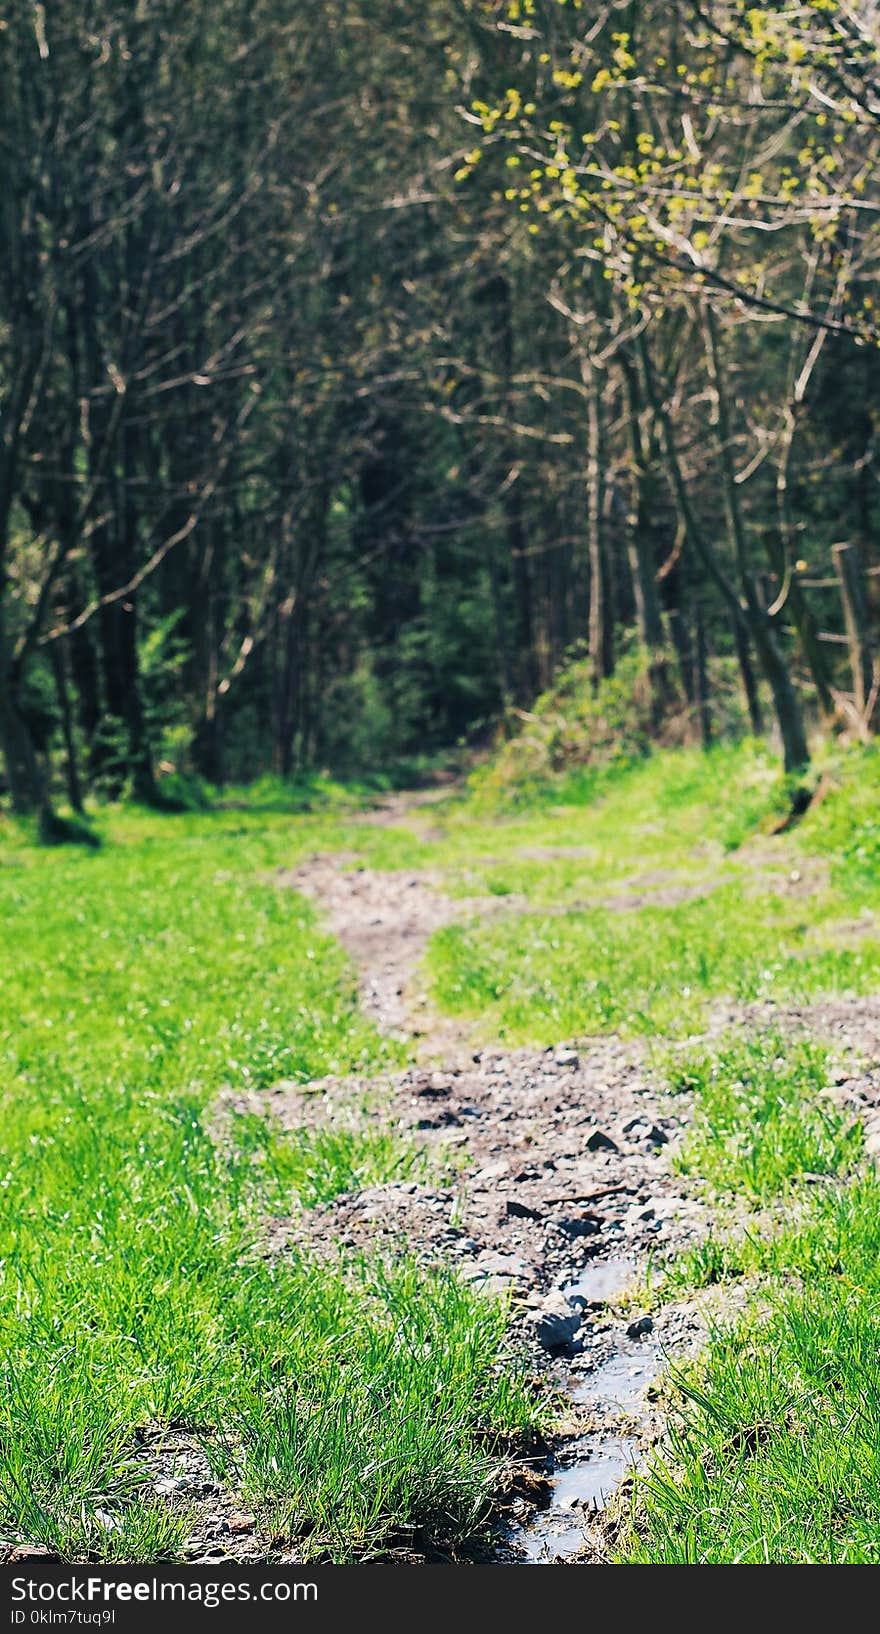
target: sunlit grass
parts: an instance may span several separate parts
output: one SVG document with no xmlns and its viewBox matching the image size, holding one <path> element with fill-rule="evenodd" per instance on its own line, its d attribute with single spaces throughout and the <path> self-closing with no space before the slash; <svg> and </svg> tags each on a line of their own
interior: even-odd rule
<svg viewBox="0 0 880 1634">
<path fill-rule="evenodd" d="M 341 1130 L 282 1130 L 266 1117 L 234 1114 L 221 1142 L 211 1136 L 215 1097 L 224 1086 L 253 1091 L 283 1078 L 303 1081 L 332 1072 L 372 1072 L 403 1059 L 400 1045 L 381 1039 L 359 1010 L 354 974 L 308 903 L 270 877 L 327 836 L 318 819 L 263 812 L 154 815 L 134 811 L 104 815 L 105 846 L 98 853 L 6 847 L 0 877 L 3 944 L 0 966 L 0 1335 L 4 1387 L 0 1401 L 0 1533 L 46 1544 L 65 1558 L 164 1558 L 179 1555 L 186 1523 L 157 1501 L 139 1437 L 148 1426 L 179 1424 L 202 1436 L 215 1466 L 259 1506 L 268 1536 L 280 1529 L 337 1559 L 359 1556 L 399 1528 L 421 1526 L 440 1538 L 463 1536 L 480 1522 L 499 1449 L 535 1411 L 516 1374 L 497 1369 L 505 1322 L 500 1308 L 441 1276 L 364 1262 L 317 1264 L 292 1251 L 270 1258 L 262 1243 L 263 1219 L 411 1172 L 419 1153 L 376 1120 Z M 296 1445 L 279 1403 L 297 1401 Z"/>
<path fill-rule="evenodd" d="M 812 1041 L 786 1039 L 780 1034 L 739 1035 L 710 1050 L 689 1054 L 682 1066 L 668 1065 L 672 1089 L 689 1091 L 695 1098 L 695 1112 L 676 1165 L 684 1173 L 702 1178 L 718 1191 L 728 1190 L 761 1202 L 776 1197 L 799 1177 L 844 1173 L 855 1164 L 862 1150 L 861 1130 L 822 1095 L 828 1076 L 827 1050 Z"/>
<path fill-rule="evenodd" d="M 880 1182 L 873 1168 L 859 1172 L 860 1132 L 826 1099 L 827 1054 L 820 1046 L 773 1036 L 733 1038 L 689 1058 L 672 1073 L 672 1087 L 695 1094 L 695 1119 L 680 1165 L 722 1190 L 763 1206 L 754 1220 L 690 1248 L 666 1273 L 660 1297 L 746 1278 L 751 1295 L 734 1319 L 719 1320 L 700 1359 L 672 1370 L 665 1392 L 673 1401 L 663 1453 L 655 1454 L 637 1485 L 633 1519 L 619 1558 L 660 1564 L 875 1563 L 880 1559 L 880 1368 L 877 1313 L 880 1278 Z"/>
<path fill-rule="evenodd" d="M 504 1310 L 449 1278 L 400 1264 L 266 1255 L 263 1222 L 357 1187 L 420 1172 L 421 1153 L 375 1115 L 340 1129 L 283 1131 L 268 1115 L 230 1113 L 217 1139 L 216 1095 L 337 1073 L 371 1074 L 404 1058 L 363 1019 L 353 972 L 311 905 L 273 879 L 313 850 L 334 850 L 375 868 L 431 868 L 452 894 L 527 898 L 534 909 L 440 931 L 429 954 L 436 1001 L 507 1039 L 542 1041 L 606 1031 L 682 1037 L 701 1027 L 714 1000 L 790 1000 L 821 993 L 877 991 L 880 951 L 870 917 L 880 906 L 877 835 L 880 759 L 862 751 L 833 761 L 828 795 L 792 834 L 767 836 L 786 794 L 771 756 L 750 744 L 653 756 L 602 777 L 558 780 L 510 810 L 453 793 L 389 830 L 358 820 L 371 791 L 270 786 L 172 817 L 131 809 L 93 814 L 103 849 L 40 849 L 8 821 L 0 832 L 0 1348 L 0 1533 L 46 1543 L 64 1557 L 161 1559 L 179 1556 L 187 1522 L 156 1500 L 140 1436 L 147 1427 L 179 1425 L 201 1436 L 218 1477 L 238 1487 L 268 1533 L 341 1560 L 371 1556 L 400 1531 L 462 1539 L 483 1524 L 499 1455 L 537 1410 L 504 1354 Z M 632 1551 L 638 1559 L 874 1559 L 878 1372 L 870 1345 L 880 1259 L 880 1188 L 871 1174 L 852 1179 L 860 1138 L 821 1095 L 822 1051 L 771 1036 L 676 1054 L 677 1086 L 696 1094 L 696 1119 L 680 1160 L 695 1182 L 758 1207 L 753 1228 L 700 1244 L 666 1275 L 665 1290 L 758 1274 L 762 1304 L 712 1340 L 706 1362 L 690 1375 L 678 1437 L 647 1486 Z M 650 903 L 651 888 L 721 881 L 705 898 Z M 828 859 L 805 894 L 777 888 L 812 853 Z M 620 912 L 602 899 L 630 891 L 640 901 Z"/>
</svg>

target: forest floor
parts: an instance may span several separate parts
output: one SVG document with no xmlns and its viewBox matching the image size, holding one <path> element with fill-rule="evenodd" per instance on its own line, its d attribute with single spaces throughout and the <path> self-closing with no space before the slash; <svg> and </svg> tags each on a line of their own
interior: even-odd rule
<svg viewBox="0 0 880 1634">
<path fill-rule="evenodd" d="M 876 757 L 854 756 L 798 829 L 771 834 L 779 785 L 767 756 L 744 748 L 665 754 L 611 778 L 589 803 L 568 802 L 563 785 L 520 810 L 493 811 L 455 789 L 389 797 L 362 811 L 336 799 L 314 812 L 245 808 L 173 818 L 117 812 L 98 856 L 40 855 L 7 835 L 0 881 L 10 925 L 0 1033 L 7 1157 L 3 1331 L 11 1385 L 0 1447 L 0 1492 L 7 1557 L 43 1551 L 61 1558 L 605 1560 L 874 1559 L 880 1514 L 876 1301 L 880 1195 L 871 1160 L 880 1139 L 880 952 Z"/>
</svg>

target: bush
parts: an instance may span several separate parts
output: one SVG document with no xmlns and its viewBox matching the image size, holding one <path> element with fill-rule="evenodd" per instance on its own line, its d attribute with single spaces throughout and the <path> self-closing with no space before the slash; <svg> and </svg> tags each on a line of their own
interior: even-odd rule
<svg viewBox="0 0 880 1634">
<path fill-rule="evenodd" d="M 523 728 L 499 749 L 489 763 L 474 774 L 472 784 L 475 795 L 489 803 L 525 803 L 535 799 L 541 789 L 567 775 L 575 786 L 566 792 L 589 794 L 599 776 L 626 767 L 648 754 L 656 743 L 680 743 L 692 736 L 688 707 L 678 688 L 668 688 L 665 701 L 653 684 L 647 655 L 639 651 L 624 655 L 612 676 L 594 687 L 589 658 L 577 659 L 564 670 L 553 687 L 539 698 L 532 713 L 519 715 Z"/>
</svg>

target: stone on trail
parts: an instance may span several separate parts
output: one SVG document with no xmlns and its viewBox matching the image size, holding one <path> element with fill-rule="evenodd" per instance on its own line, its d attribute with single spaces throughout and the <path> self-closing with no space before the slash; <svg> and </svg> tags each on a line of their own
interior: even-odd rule
<svg viewBox="0 0 880 1634">
<path fill-rule="evenodd" d="M 536 1220 L 541 1219 L 541 1211 L 514 1199 L 507 1199 L 506 1204 L 506 1213 L 508 1217 Z"/>
<path fill-rule="evenodd" d="M 585 1142 L 587 1150 L 595 1152 L 603 1150 L 616 1153 L 620 1150 L 613 1139 L 602 1131 L 595 1129 Z"/>
<path fill-rule="evenodd" d="M 658 1124 L 652 1123 L 650 1119 L 641 1115 L 631 1119 L 623 1128 L 623 1133 L 637 1140 L 643 1139 L 649 1143 L 656 1146 L 667 1144 L 669 1139 L 668 1135 Z"/>
<path fill-rule="evenodd" d="M 574 1239 L 598 1233 L 603 1223 L 603 1217 L 586 1213 L 576 1216 L 570 1216 L 559 1219 L 557 1223 L 559 1231 L 569 1238 Z"/>
<path fill-rule="evenodd" d="M 649 1335 L 653 1330 L 653 1319 L 649 1316 L 643 1316 L 633 1321 L 627 1328 L 627 1337 L 634 1340 Z"/>
<path fill-rule="evenodd" d="M 544 1349 L 552 1353 L 565 1349 L 571 1345 L 581 1325 L 583 1313 L 573 1308 L 561 1294 L 552 1294 L 543 1302 L 539 1311 L 535 1318 L 535 1329 L 538 1340 Z"/>
</svg>

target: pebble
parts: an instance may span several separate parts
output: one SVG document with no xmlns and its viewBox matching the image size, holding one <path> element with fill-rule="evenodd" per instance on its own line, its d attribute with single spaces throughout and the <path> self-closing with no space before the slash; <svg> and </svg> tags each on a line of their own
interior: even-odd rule
<svg viewBox="0 0 880 1634">
<path fill-rule="evenodd" d="M 571 1307 L 567 1301 L 560 1296 L 544 1301 L 539 1312 L 535 1318 L 535 1333 L 543 1348 L 551 1353 L 566 1348 L 571 1345 L 581 1325 L 582 1315 L 580 1311 Z"/>
<path fill-rule="evenodd" d="M 601 1229 L 602 1221 L 599 1217 L 587 1214 L 563 1218 L 557 1222 L 558 1229 L 569 1238 L 573 1239 L 598 1233 Z"/>
<path fill-rule="evenodd" d="M 586 1140 L 586 1148 L 590 1151 L 606 1150 L 615 1153 L 620 1150 L 613 1139 L 602 1131 L 597 1129 Z"/>
<path fill-rule="evenodd" d="M 510 1217 L 537 1220 L 541 1218 L 541 1211 L 514 1199 L 507 1199 L 505 1207 L 506 1215 Z"/>
</svg>

